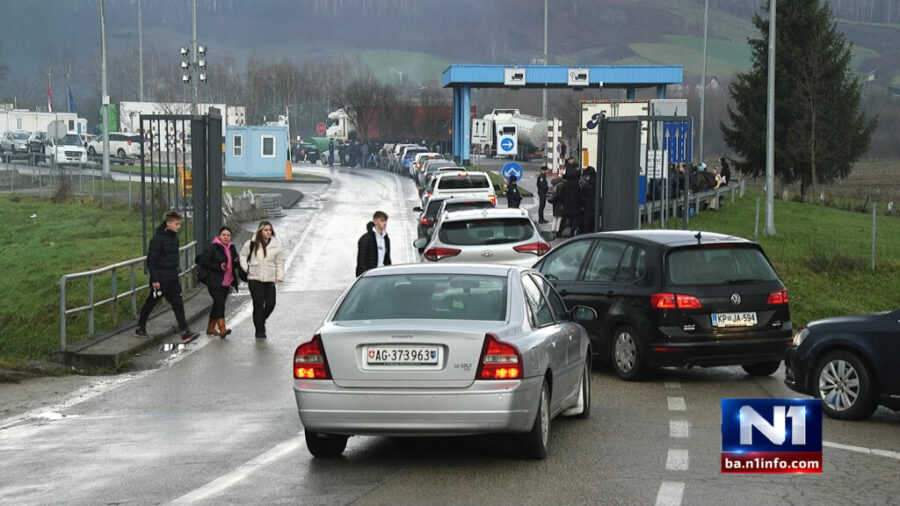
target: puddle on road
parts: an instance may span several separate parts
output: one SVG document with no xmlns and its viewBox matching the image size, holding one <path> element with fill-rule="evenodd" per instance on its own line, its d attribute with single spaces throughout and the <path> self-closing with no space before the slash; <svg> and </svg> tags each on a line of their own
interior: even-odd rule
<svg viewBox="0 0 900 506">
<path fill-rule="evenodd" d="M 164 343 L 159 347 L 159 351 L 165 352 L 176 351 L 180 351 L 187 348 L 188 343 Z"/>
</svg>

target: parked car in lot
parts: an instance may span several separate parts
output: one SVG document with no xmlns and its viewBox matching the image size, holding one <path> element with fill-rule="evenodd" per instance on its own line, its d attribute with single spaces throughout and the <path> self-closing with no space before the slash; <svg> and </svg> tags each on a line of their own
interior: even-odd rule
<svg viewBox="0 0 900 506">
<path fill-rule="evenodd" d="M 48 163 L 52 164 L 55 163 L 62 165 L 68 164 L 77 165 L 88 164 L 87 152 L 83 146 L 81 138 L 76 134 L 68 134 L 58 140 L 48 139 L 45 146 L 45 157 Z"/>
<path fill-rule="evenodd" d="M 296 162 L 300 162 L 305 160 L 310 163 L 315 163 L 319 161 L 321 155 L 318 147 L 314 144 L 305 141 L 303 142 L 293 142 L 291 145 L 292 161 Z"/>
<path fill-rule="evenodd" d="M 28 142 L 30 132 L 18 130 L 5 132 L 0 138 L 0 152 L 6 157 L 12 157 L 25 156 L 29 153 Z"/>
<path fill-rule="evenodd" d="M 430 237 L 417 239 L 413 246 L 423 251 L 423 262 L 486 262 L 525 266 L 529 266 L 534 263 L 536 258 L 546 254 L 551 248 L 549 242 L 555 238 L 552 232 L 541 232 L 525 209 L 493 209 L 464 210 L 442 215 L 439 223 Z"/>
<path fill-rule="evenodd" d="M 633 230 L 582 235 L 561 244 L 534 265 L 551 281 L 569 305 L 579 304 L 595 308 L 599 318 L 587 326 L 599 359 L 611 363 L 616 374 L 624 380 L 639 380 L 650 366 L 704 366 L 741 365 L 749 375 L 769 375 L 778 369 L 792 338 L 788 293 L 760 246 L 743 238 L 708 232 L 657 230 Z"/>
<path fill-rule="evenodd" d="M 543 459 L 547 453 L 551 420 L 559 414 L 587 418 L 590 413 L 590 352 L 588 336 L 580 324 L 596 316 L 591 308 L 567 307 L 551 285 L 533 269 L 497 265 L 406 265 L 368 270 L 341 296 L 313 337 L 295 348 L 293 368 L 293 389 L 308 448 L 315 457 L 340 456 L 350 435 L 445 436 L 485 433 L 508 433 L 514 438 L 514 448 L 524 457 Z"/>
<path fill-rule="evenodd" d="M 122 159 L 128 159 L 139 158 L 141 153 L 141 145 L 143 138 L 139 133 L 115 132 L 109 132 L 109 151 L 111 156 L 115 156 Z M 103 136 L 99 135 L 88 141 L 87 148 L 89 154 L 93 157 L 103 152 Z"/>
<path fill-rule="evenodd" d="M 897 365 L 900 361 L 900 308 L 895 310 L 869 314 L 828 318 L 811 322 L 796 333 L 785 360 L 786 367 L 785 384 L 795 391 L 820 398 L 824 413 L 833 418 L 851 420 L 868 417 L 880 404 L 897 411 L 900 407 L 900 373 Z"/>
<path fill-rule="evenodd" d="M 36 161 L 42 160 L 44 157 L 45 145 L 47 140 L 47 136 L 46 132 L 39 131 L 35 131 L 28 137 L 28 153 L 36 157 Z"/>
</svg>

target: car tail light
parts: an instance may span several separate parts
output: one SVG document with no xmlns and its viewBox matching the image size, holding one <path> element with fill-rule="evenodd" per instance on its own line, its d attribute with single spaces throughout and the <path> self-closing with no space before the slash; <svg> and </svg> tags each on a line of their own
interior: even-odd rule
<svg viewBox="0 0 900 506">
<path fill-rule="evenodd" d="M 702 308 L 702 304 L 697 297 L 689 295 L 677 294 L 676 297 L 676 302 L 679 309 L 698 309 Z"/>
<path fill-rule="evenodd" d="M 431 198 L 432 194 L 431 192 L 427 193 L 426 193 L 424 198 L 427 199 Z"/>
<path fill-rule="evenodd" d="M 434 220 L 432 219 L 434 218 L 424 217 L 420 219 L 420 223 L 423 225 L 429 225 L 433 224 Z"/>
<path fill-rule="evenodd" d="M 429 260 L 434 261 L 438 261 L 444 258 L 455 256 L 460 254 L 462 250 L 451 248 L 435 247 L 429 249 L 424 253 L 424 257 Z"/>
<path fill-rule="evenodd" d="M 656 293 L 651 296 L 651 307 L 658 309 L 697 309 L 702 308 L 702 304 L 697 297 L 683 294 L 663 293 Z"/>
<path fill-rule="evenodd" d="M 512 345 L 499 340 L 495 334 L 490 333 L 486 335 L 475 379 L 490 380 L 499 380 L 520 379 L 523 375 L 523 363 L 521 355 L 517 349 Z"/>
<path fill-rule="evenodd" d="M 311 340 L 298 346 L 295 351 L 294 358 L 294 378 L 299 379 L 331 379 L 331 377 L 321 340 L 320 334 L 316 334 Z"/>
<path fill-rule="evenodd" d="M 789 300 L 788 293 L 786 289 L 781 289 L 771 293 L 770 292 L 767 303 L 771 305 L 789 304 Z"/>
<path fill-rule="evenodd" d="M 489 199 L 492 203 L 495 207 L 496 205 L 496 195 L 489 195 Z"/>
<path fill-rule="evenodd" d="M 545 254 L 551 250 L 551 246 L 545 242 L 541 241 L 518 246 L 515 246 L 513 249 L 518 252 L 527 253 L 532 253 L 541 256 Z"/>
</svg>

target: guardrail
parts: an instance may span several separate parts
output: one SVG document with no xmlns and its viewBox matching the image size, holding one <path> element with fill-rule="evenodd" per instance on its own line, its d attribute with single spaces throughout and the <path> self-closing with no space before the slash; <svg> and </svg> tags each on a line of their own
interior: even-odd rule
<svg viewBox="0 0 900 506">
<path fill-rule="evenodd" d="M 149 284 L 145 283 L 140 286 L 136 286 L 136 275 L 138 266 L 143 266 L 147 256 L 136 258 L 89 271 L 63 275 L 60 279 L 60 336 L 61 350 L 65 350 L 67 346 L 67 315 L 88 311 L 88 337 L 94 337 L 94 321 L 95 309 L 106 304 L 113 304 L 113 327 L 118 326 L 118 302 L 130 296 L 132 317 L 138 318 L 137 293 L 148 288 Z M 179 276 L 183 290 L 195 286 L 195 280 L 192 274 L 196 266 L 194 262 L 197 246 L 196 240 L 179 248 Z M 66 288 L 68 280 L 88 278 L 88 300 L 86 305 L 67 309 L 66 298 Z M 111 296 L 102 300 L 95 301 L 95 278 L 108 272 L 111 274 Z M 118 271 L 129 270 L 129 290 L 119 293 L 118 288 Z"/>
<path fill-rule="evenodd" d="M 688 196 L 688 214 L 692 208 L 696 216 L 703 208 L 710 209 L 717 208 L 720 199 L 726 195 L 730 195 L 731 203 L 735 201 L 735 192 L 742 198 L 746 190 L 744 181 L 740 180 L 714 190 L 709 190 L 693 193 Z M 657 220 L 665 221 L 667 219 L 680 219 L 684 217 L 684 199 L 682 195 L 677 198 L 671 198 L 667 201 L 659 200 L 649 201 L 640 207 L 640 222 L 647 223 Z"/>
</svg>

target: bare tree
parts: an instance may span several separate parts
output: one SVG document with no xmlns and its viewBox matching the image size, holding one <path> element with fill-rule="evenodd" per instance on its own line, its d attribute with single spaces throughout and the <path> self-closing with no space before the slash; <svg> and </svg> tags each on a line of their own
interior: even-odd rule
<svg viewBox="0 0 900 506">
<path fill-rule="evenodd" d="M 360 138 L 367 139 L 374 136 L 374 132 L 370 132 L 370 127 L 375 125 L 376 118 L 388 112 L 385 104 L 393 101 L 395 93 L 391 87 L 381 84 L 370 70 L 366 67 L 359 67 L 356 73 L 339 94 L 333 98 L 335 104 L 346 111 Z"/>
</svg>

